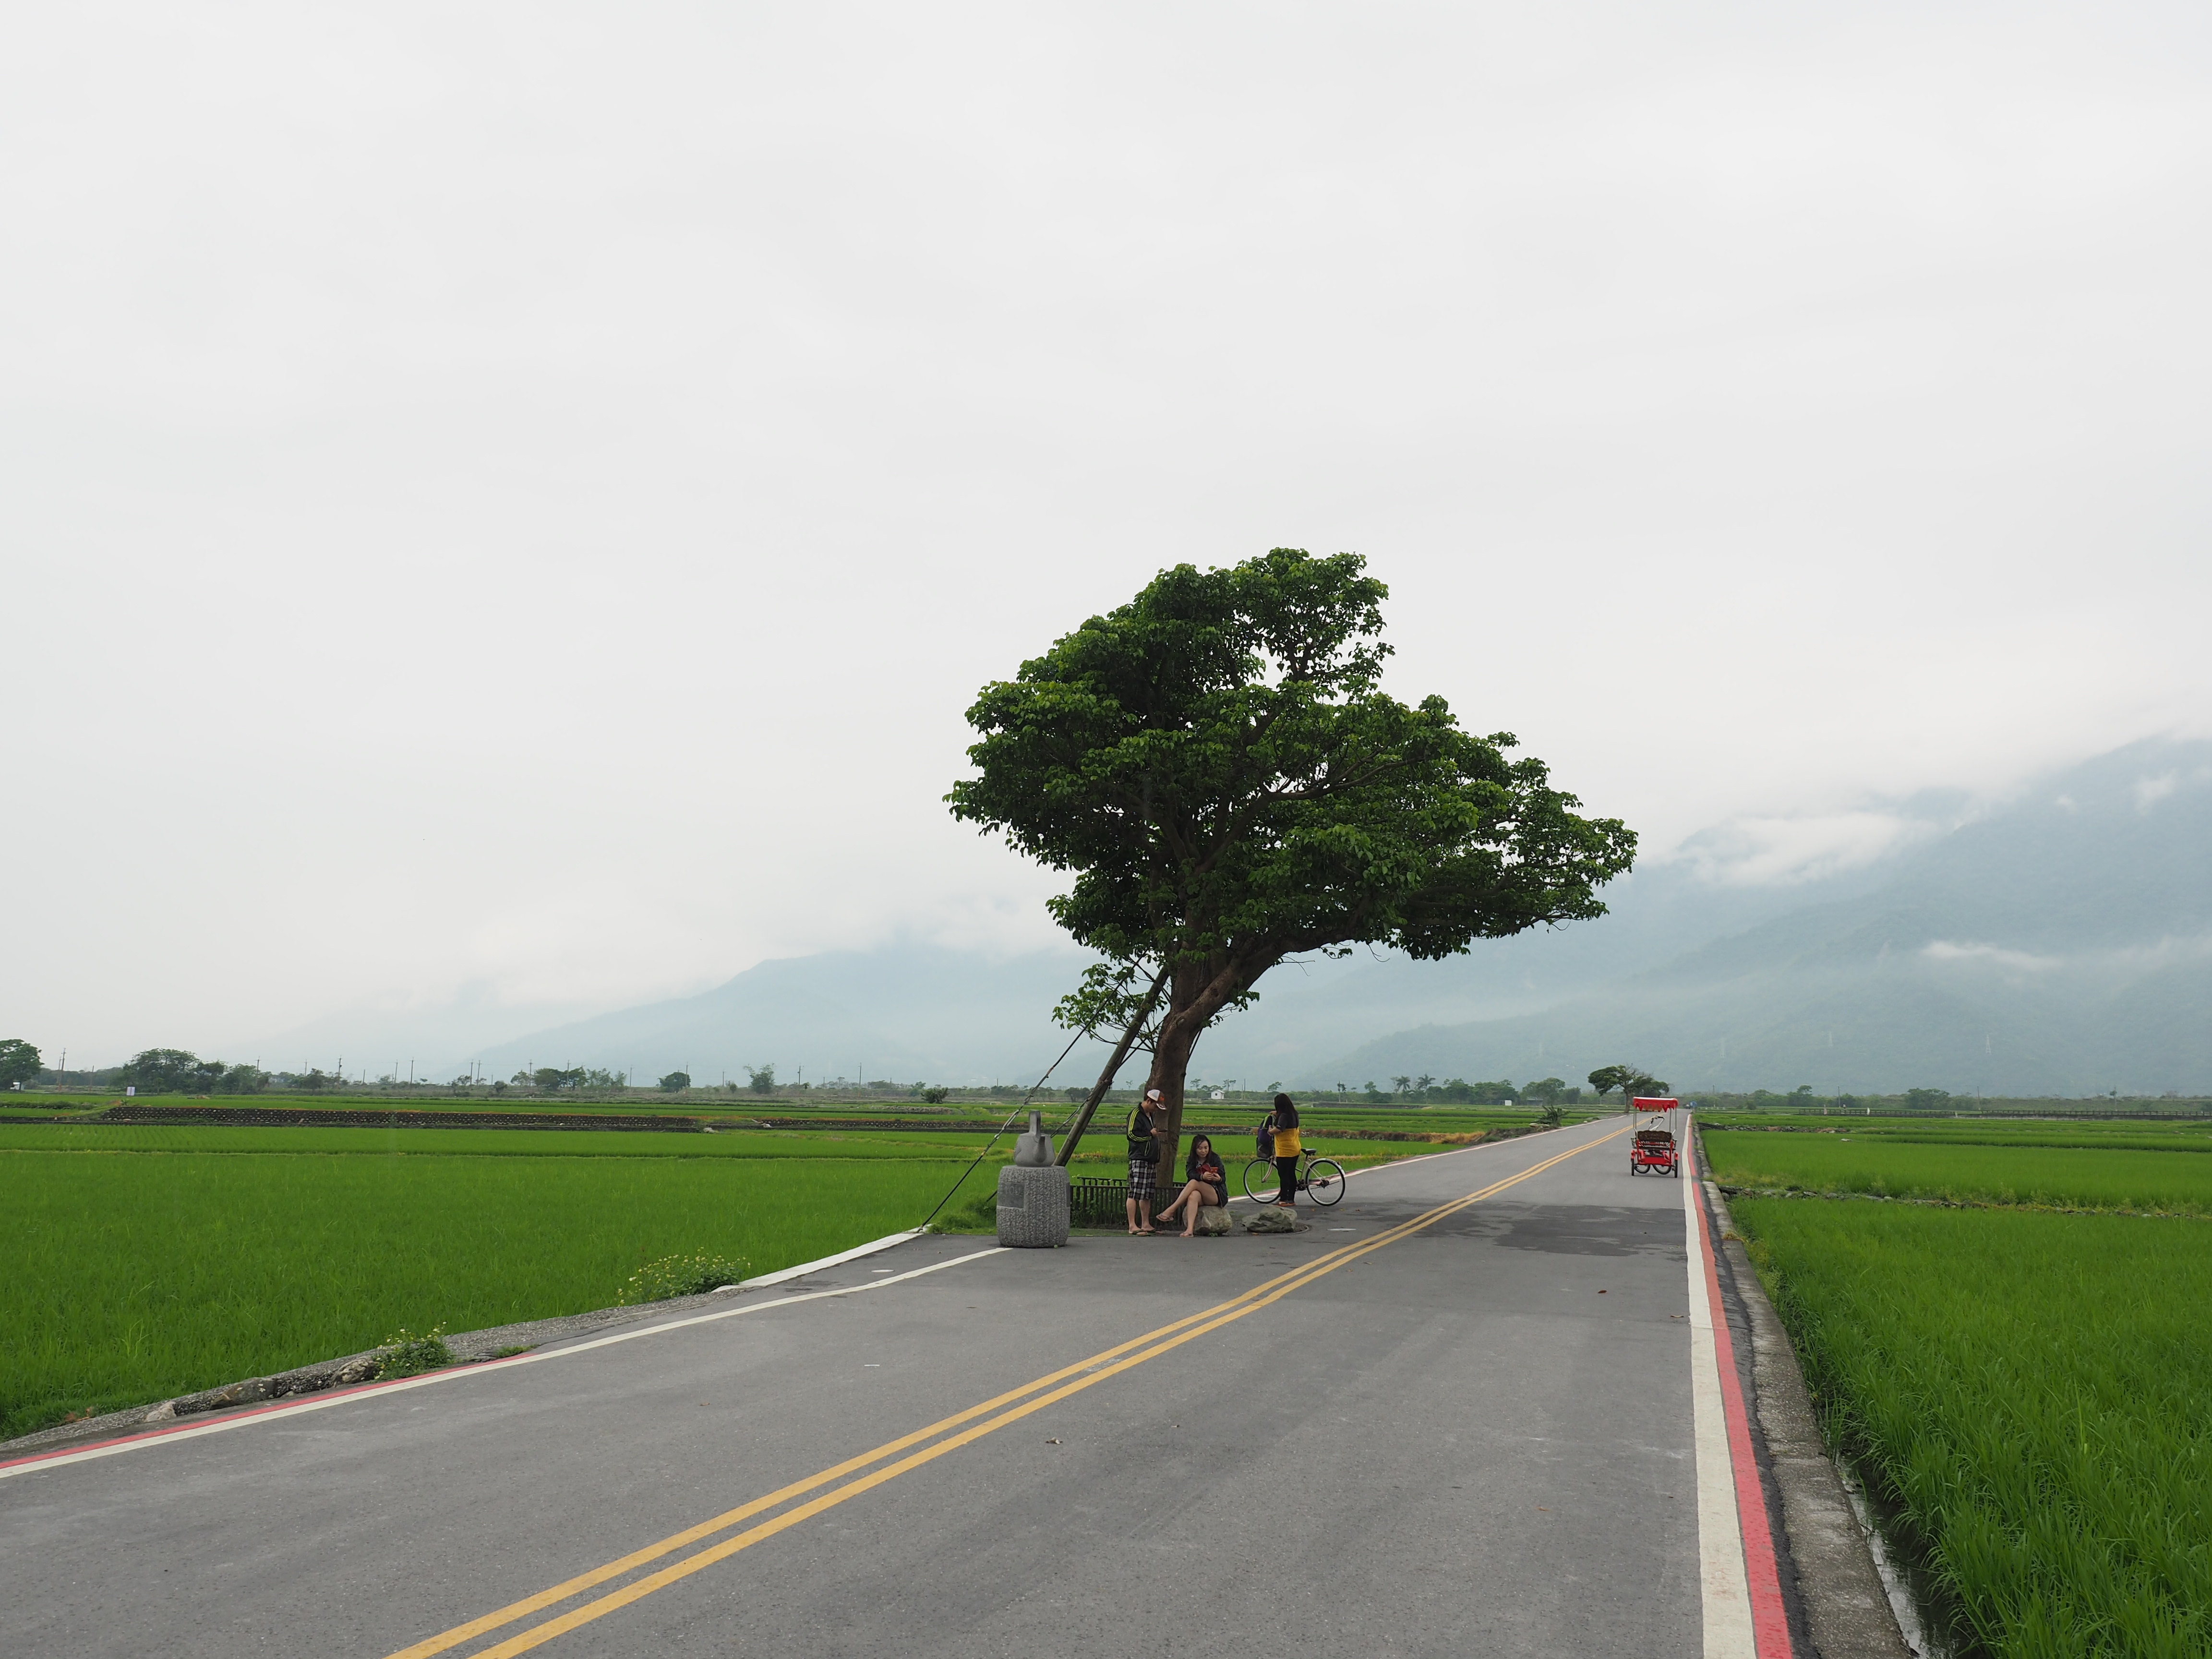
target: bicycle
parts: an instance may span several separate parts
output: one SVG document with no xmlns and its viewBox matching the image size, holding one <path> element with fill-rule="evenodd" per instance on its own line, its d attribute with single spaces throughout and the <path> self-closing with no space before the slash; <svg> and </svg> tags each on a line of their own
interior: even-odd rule
<svg viewBox="0 0 2212 1659">
<path fill-rule="evenodd" d="M 1339 1201 L 1344 1193 L 1345 1171 L 1334 1160 L 1304 1152 L 1304 1164 L 1294 1190 L 1305 1192 L 1317 1206 L 1327 1207 Z M 1245 1194 L 1259 1202 L 1272 1202 L 1279 1194 L 1281 1177 L 1273 1159 L 1255 1158 L 1248 1164 L 1243 1178 Z"/>
</svg>

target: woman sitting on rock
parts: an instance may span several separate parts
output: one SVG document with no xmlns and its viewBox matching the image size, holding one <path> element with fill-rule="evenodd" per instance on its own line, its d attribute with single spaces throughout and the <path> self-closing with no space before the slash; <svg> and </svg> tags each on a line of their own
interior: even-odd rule
<svg viewBox="0 0 2212 1659">
<path fill-rule="evenodd" d="M 1193 1237 L 1200 1209 L 1226 1206 L 1226 1175 L 1208 1137 L 1200 1133 L 1194 1138 L 1186 1163 L 1186 1185 L 1175 1200 L 1158 1214 L 1162 1224 L 1173 1222 L 1179 1209 L 1183 1212 L 1184 1223 L 1182 1237 Z"/>
</svg>

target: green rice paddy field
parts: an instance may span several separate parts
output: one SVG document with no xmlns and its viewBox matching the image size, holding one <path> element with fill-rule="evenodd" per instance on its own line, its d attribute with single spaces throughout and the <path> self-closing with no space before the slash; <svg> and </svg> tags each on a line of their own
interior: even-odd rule
<svg viewBox="0 0 2212 1659">
<path fill-rule="evenodd" d="M 1893 1510 L 1895 1539 L 1925 1575 L 1932 1616 L 1963 1652 L 2008 1656 L 2199 1656 L 2212 1651 L 2212 1165 L 2203 1135 L 2130 1126 L 1963 1125 L 1931 1138 L 1919 1123 L 1884 1134 L 1704 1133 L 1712 1175 L 1732 1187 L 1805 1189 L 1805 1197 L 1736 1197 L 1730 1208 L 1799 1350 L 1832 1434 Z M 1972 1207 L 1809 1196 L 1820 1191 L 1936 1199 Z"/>
<path fill-rule="evenodd" d="M 0 1152 L 0 1247 L 9 1269 L 0 1283 L 0 1437 L 374 1346 L 401 1327 L 456 1331 L 611 1305 L 641 1264 L 666 1255 L 697 1252 L 748 1258 L 753 1273 L 769 1272 L 917 1224 L 958 1174 L 964 1160 L 902 1157 L 596 1155 L 276 1151 L 29 1152 L 15 1144 Z M 657 1142 L 664 1137 L 596 1134 L 551 1139 Z M 237 1132 L 181 1130 L 193 1138 Z"/>
<path fill-rule="evenodd" d="M 975 1130 L 758 1129 L 730 1123 L 714 1134 L 639 1132 L 0 1122 L 0 1437 L 373 1347 L 400 1328 L 463 1330 L 608 1306 L 644 1263 L 671 1254 L 709 1253 L 747 1259 L 752 1273 L 768 1273 L 920 1224 L 992 1137 Z M 1012 1152 L 1010 1137 L 968 1179 L 942 1220 L 988 1231 L 995 1165 Z M 1346 1140 L 1330 1150 L 1351 1168 L 1429 1150 L 1419 1143 Z M 1425 1128 L 1460 1132 L 1527 1121 L 1498 1114 L 1407 1115 Z M 1118 1116 L 1078 1158 L 1103 1174 L 1121 1164 Z M 1223 1140 L 1233 1170 L 1243 1148 Z"/>
</svg>

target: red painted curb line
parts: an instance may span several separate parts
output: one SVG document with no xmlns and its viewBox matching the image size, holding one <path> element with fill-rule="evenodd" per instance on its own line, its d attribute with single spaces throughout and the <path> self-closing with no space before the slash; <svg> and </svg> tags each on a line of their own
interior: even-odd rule
<svg viewBox="0 0 2212 1659">
<path fill-rule="evenodd" d="M 154 1429 L 93 1442 L 64 1444 L 0 1462 L 0 1468 L 13 1468 L 97 1449 L 198 1432 L 212 1425 L 234 1423 L 275 1413 L 294 1411 L 302 1405 L 392 1391 L 419 1379 L 406 1377 L 313 1391 L 308 1394 L 281 1396 L 255 1408 L 201 1413 Z M 502 1368 L 521 1355 L 468 1363 L 422 1376 L 441 1376 L 465 1369 L 473 1373 Z"/>
<path fill-rule="evenodd" d="M 1732 1335 L 1727 1322 L 1700 1174 L 1693 1152 L 1689 1158 L 1690 1178 L 1698 1182 L 1694 1208 L 1698 1219 L 1698 1240 L 1711 1309 L 1736 1496 L 1755 1646 L 1761 1659 L 1792 1659 L 1793 1653 L 1771 1527 L 1750 1434 L 1748 1415 L 1734 1357 Z"/>
</svg>

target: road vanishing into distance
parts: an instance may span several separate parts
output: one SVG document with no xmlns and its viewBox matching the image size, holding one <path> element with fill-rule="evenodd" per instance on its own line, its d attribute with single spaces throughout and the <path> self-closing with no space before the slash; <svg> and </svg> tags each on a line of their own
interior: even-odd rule
<svg viewBox="0 0 2212 1659">
<path fill-rule="evenodd" d="M 574 1655 L 1095 1656 L 1235 1654 L 1752 1656 L 1765 1534 L 1738 1414 L 1693 1181 L 1630 1176 L 1621 1118 L 1364 1171 L 1301 1234 L 1212 1238 L 1079 1237 L 1065 1250 L 998 1250 L 985 1239 L 928 1236 L 695 1313 L 475 1367 L 271 1407 L 0 1467 L 0 1652 L 40 1658 Z"/>
</svg>

